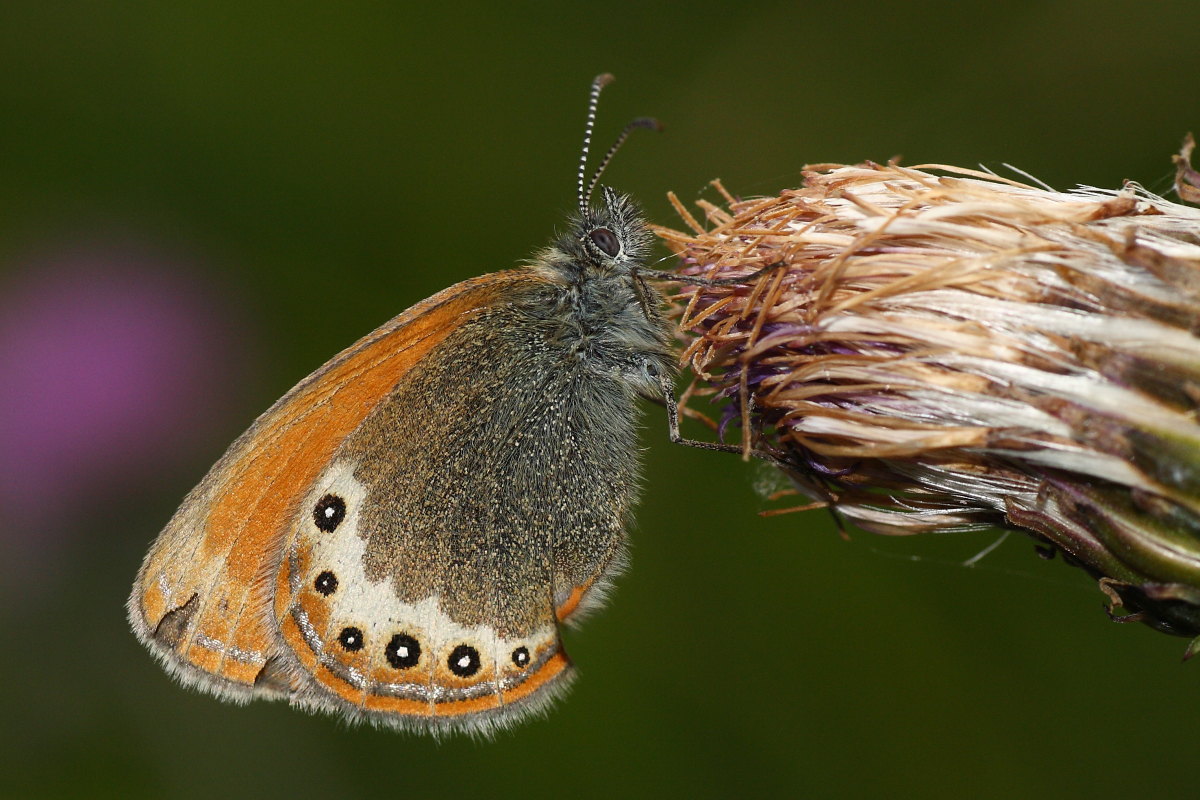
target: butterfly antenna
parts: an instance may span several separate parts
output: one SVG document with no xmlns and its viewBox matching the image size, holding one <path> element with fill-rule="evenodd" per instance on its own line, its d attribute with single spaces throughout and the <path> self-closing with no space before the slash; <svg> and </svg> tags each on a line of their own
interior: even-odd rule
<svg viewBox="0 0 1200 800">
<path fill-rule="evenodd" d="M 598 76 L 593 80 L 590 93 L 584 140 L 578 173 L 578 196 L 580 212 L 584 214 L 588 212 L 593 192 L 601 176 L 614 156 L 633 130 L 640 128 L 662 131 L 662 125 L 656 119 L 647 117 L 637 118 L 627 124 L 617 139 L 601 160 L 590 180 L 585 183 L 588 157 L 592 138 L 600 93 L 615 78 L 609 72 Z"/>
<path fill-rule="evenodd" d="M 602 174 L 618 150 L 633 130 L 641 128 L 662 131 L 662 125 L 654 118 L 644 117 L 637 118 L 630 122 L 626 126 L 600 162 L 595 171 L 589 183 L 585 195 L 585 204 L 589 202 L 593 192 Z"/>
<path fill-rule="evenodd" d="M 597 76 L 592 83 L 590 92 L 584 139 L 578 172 L 578 198 L 581 213 L 586 213 L 589 206 L 591 194 L 591 185 L 585 190 L 588 156 L 594 129 L 599 97 L 603 88 L 614 80 L 614 76 L 609 73 L 604 73 Z"/>
</svg>

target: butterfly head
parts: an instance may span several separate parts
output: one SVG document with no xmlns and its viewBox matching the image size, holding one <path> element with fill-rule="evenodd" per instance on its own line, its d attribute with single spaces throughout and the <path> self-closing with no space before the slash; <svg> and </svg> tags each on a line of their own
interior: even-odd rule
<svg viewBox="0 0 1200 800">
<path fill-rule="evenodd" d="M 544 262 L 570 279 L 578 279 L 590 276 L 627 275 L 636 266 L 644 264 L 649 255 L 653 238 L 648 229 L 642 210 L 632 197 L 606 186 L 599 188 L 602 202 L 595 206 L 584 207 L 571 216 L 566 229 L 559 234 L 547 252 L 543 253 Z"/>
<path fill-rule="evenodd" d="M 644 117 L 635 119 L 626 126 L 589 176 L 588 159 L 599 97 L 603 88 L 614 79 L 610 74 L 602 74 L 592 82 L 585 132 L 578 172 L 578 209 L 569 221 L 567 230 L 556 239 L 548 253 L 543 254 L 551 266 L 570 277 L 577 278 L 592 275 L 628 274 L 648 257 L 652 240 L 642 210 L 631 197 L 606 186 L 599 186 L 599 179 L 619 149 L 633 131 L 640 128 L 662 130 L 658 120 Z M 602 203 L 593 206 L 593 197 L 599 187 Z"/>
</svg>

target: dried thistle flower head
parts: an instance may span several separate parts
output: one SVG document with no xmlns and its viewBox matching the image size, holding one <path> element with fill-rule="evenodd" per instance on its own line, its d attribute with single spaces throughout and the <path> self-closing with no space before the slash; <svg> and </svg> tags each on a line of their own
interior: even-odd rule
<svg viewBox="0 0 1200 800">
<path fill-rule="evenodd" d="M 707 231 L 677 204 L 693 232 L 657 231 L 681 258 L 681 273 L 717 278 L 762 274 L 740 286 L 681 287 L 681 326 L 689 339 L 684 358 L 698 377 L 691 393 L 713 392 L 728 400 L 721 426 L 740 425 L 745 446 L 770 450 L 798 489 L 867 530 L 891 535 L 997 526 L 1022 530 L 1097 578 L 1116 608 L 1167 633 L 1198 637 L 1200 627 L 1200 210 L 1164 200 L 1133 184 L 1116 191 L 1085 188 L 1063 193 L 975 171 L 942 166 L 906 167 L 868 163 L 809 167 L 802 187 L 771 197 L 706 205 Z M 1180 196 L 1200 190 L 1185 151 L 1179 159 Z"/>
</svg>

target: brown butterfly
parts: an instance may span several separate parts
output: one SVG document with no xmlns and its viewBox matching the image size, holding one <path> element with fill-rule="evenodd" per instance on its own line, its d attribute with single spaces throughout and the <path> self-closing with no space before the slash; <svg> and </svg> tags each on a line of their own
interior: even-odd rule
<svg viewBox="0 0 1200 800">
<path fill-rule="evenodd" d="M 438 732 L 462 728 L 485 732 L 542 707 L 566 686 L 572 670 L 558 628 L 596 603 L 625 559 L 625 537 L 638 485 L 637 400 L 642 395 L 667 405 L 672 439 L 679 442 L 668 325 L 659 313 L 660 296 L 644 279 L 675 277 L 644 268 L 651 241 L 641 211 L 630 198 L 603 186 L 599 208 L 590 204 L 601 173 L 631 129 L 657 125 L 646 118 L 630 123 L 586 183 L 587 156 L 599 93 L 612 77 L 602 74 L 592 84 L 578 186 L 579 207 L 567 230 L 526 266 L 461 282 L 414 306 L 338 355 L 286 394 L 237 439 L 185 501 L 149 550 L 128 603 L 129 619 L 138 638 L 183 682 L 226 699 L 285 698 L 295 705 L 386 725 Z"/>
</svg>

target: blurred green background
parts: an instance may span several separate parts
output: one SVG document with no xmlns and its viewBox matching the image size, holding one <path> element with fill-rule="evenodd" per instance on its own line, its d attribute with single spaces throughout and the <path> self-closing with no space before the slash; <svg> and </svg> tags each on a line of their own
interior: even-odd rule
<svg viewBox="0 0 1200 800">
<path fill-rule="evenodd" d="M 618 75 L 600 107 L 600 146 L 634 115 L 659 116 L 667 133 L 634 137 L 606 178 L 643 199 L 652 221 L 678 226 L 664 193 L 694 201 L 713 177 L 741 196 L 796 186 L 803 163 L 903 157 L 905 163 L 1014 164 L 1056 186 L 1115 186 L 1128 177 L 1167 193 L 1181 136 L 1200 127 L 1198 3 L 1083 0 L 999 3 L 621 3 L 592 4 L 7 2 L 0 6 L 0 418 L 2 538 L 0 792 L 11 797 L 557 796 L 1050 797 L 1187 796 L 1196 783 L 1187 765 L 1200 695 L 1200 664 L 1180 665 L 1184 641 L 1107 621 L 1095 585 L 1059 561 L 1039 561 L 1030 542 L 1014 535 L 973 568 L 961 563 L 995 541 L 995 533 L 894 540 L 854 532 L 844 541 L 824 513 L 760 518 L 762 472 L 731 457 L 669 446 L 661 411 L 647 414 L 647 487 L 634 536 L 634 561 L 609 608 L 566 639 L 581 680 L 552 713 L 488 742 L 430 739 L 346 726 L 270 703 L 235 708 L 176 687 L 127 632 L 122 605 L 144 550 L 188 489 L 260 410 L 336 351 L 414 302 L 455 281 L 512 265 L 543 244 L 571 206 L 587 84 L 601 70 Z"/>
</svg>

